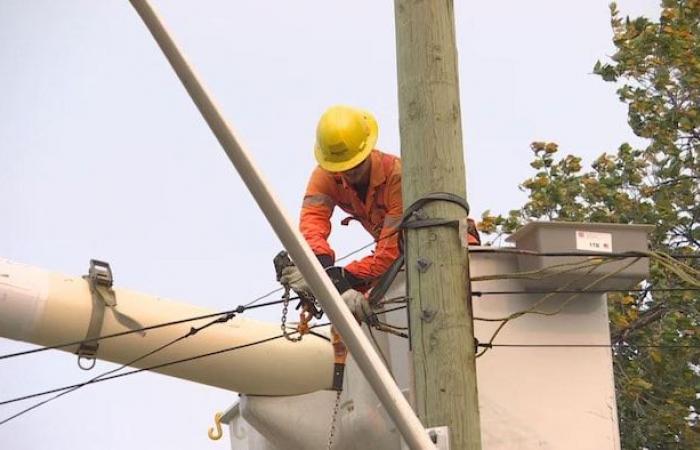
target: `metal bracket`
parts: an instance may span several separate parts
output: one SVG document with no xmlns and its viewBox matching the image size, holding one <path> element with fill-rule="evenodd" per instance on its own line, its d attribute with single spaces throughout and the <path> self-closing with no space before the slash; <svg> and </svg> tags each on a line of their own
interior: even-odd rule
<svg viewBox="0 0 700 450">
<path fill-rule="evenodd" d="M 450 450 L 449 429 L 447 426 L 441 426 L 439 427 L 427 428 L 425 431 L 432 442 L 435 446 L 435 450 Z M 410 450 L 408 446 L 402 438 L 401 443 L 401 450 Z"/>
<path fill-rule="evenodd" d="M 428 323 L 432 321 L 435 317 L 437 315 L 437 311 L 432 309 L 423 309 L 421 312 L 421 318 L 424 322 Z"/>
<path fill-rule="evenodd" d="M 95 359 L 99 345 L 99 342 L 95 339 L 100 336 L 104 320 L 104 314 L 107 307 L 114 308 L 117 304 L 115 293 L 112 289 L 113 281 L 113 275 L 109 263 L 102 261 L 91 259 L 88 274 L 83 277 L 87 282 L 91 293 L 92 307 L 91 316 L 85 339 L 80 345 L 76 353 L 78 356 L 78 364 L 81 369 L 88 370 L 92 369 L 95 364 Z M 83 364 L 84 360 L 88 361 L 88 364 Z"/>
<path fill-rule="evenodd" d="M 448 427 L 444 426 L 439 427 L 435 427 L 427 429 L 429 437 L 434 444 L 436 444 L 436 448 L 439 450 L 450 450 L 449 431 Z"/>
<path fill-rule="evenodd" d="M 432 262 L 430 259 L 423 257 L 419 257 L 416 261 L 417 268 L 420 273 L 425 273 L 432 264 Z"/>
<path fill-rule="evenodd" d="M 89 273 L 87 278 L 94 296 L 95 292 L 107 306 L 113 307 L 117 304 L 113 289 L 111 289 L 113 285 L 113 275 L 109 263 L 92 259 L 90 263 Z"/>
</svg>

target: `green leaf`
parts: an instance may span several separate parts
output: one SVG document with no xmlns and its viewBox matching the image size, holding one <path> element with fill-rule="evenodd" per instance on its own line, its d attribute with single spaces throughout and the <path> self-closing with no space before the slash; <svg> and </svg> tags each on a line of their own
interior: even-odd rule
<svg viewBox="0 0 700 450">
<path fill-rule="evenodd" d="M 627 122 L 632 132 L 642 139 L 639 148 L 623 142 L 616 150 L 600 156 L 586 169 L 574 155 L 561 155 L 557 144 L 545 141 L 531 143 L 534 174 L 518 186 L 528 197 L 520 209 L 491 219 L 495 231 L 507 234 L 528 220 L 568 220 L 595 222 L 653 224 L 648 245 L 654 250 L 695 255 L 700 255 L 700 192 L 698 152 L 700 148 L 700 0 L 664 0 L 659 18 L 637 17 L 623 18 L 614 2 L 610 6 L 614 51 L 610 57 L 594 62 L 593 72 L 606 82 L 615 82 L 616 94 L 628 110 Z M 632 293 L 609 299 L 610 326 L 613 333 L 626 330 L 624 345 L 614 348 L 615 379 L 622 448 L 660 450 L 667 448 L 665 443 L 674 442 L 674 448 L 700 448 L 699 423 L 689 423 L 688 413 L 693 404 L 699 411 L 700 374 L 689 363 L 700 364 L 700 355 L 694 347 L 677 347 L 682 344 L 700 345 L 700 296 L 688 291 L 654 291 L 643 297 Z M 655 289 L 687 287 L 664 266 L 652 261 L 647 283 Z M 700 259 L 685 261 L 696 270 L 700 270 Z M 646 319 L 662 305 L 664 313 Z"/>
</svg>

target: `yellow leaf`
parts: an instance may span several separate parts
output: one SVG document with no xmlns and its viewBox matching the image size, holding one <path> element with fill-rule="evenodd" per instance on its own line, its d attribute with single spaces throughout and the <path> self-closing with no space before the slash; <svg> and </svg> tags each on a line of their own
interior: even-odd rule
<svg viewBox="0 0 700 450">
<path fill-rule="evenodd" d="M 619 328 L 627 328 L 629 327 L 629 323 L 625 317 L 620 315 L 620 316 L 615 317 L 612 319 L 615 325 Z"/>
<path fill-rule="evenodd" d="M 630 382 L 632 385 L 637 386 L 643 389 L 651 389 L 654 385 L 645 380 L 641 378 L 633 378 Z"/>
<path fill-rule="evenodd" d="M 650 356 L 653 361 L 657 363 L 660 363 L 662 358 L 661 359 L 661 354 L 659 350 L 657 349 L 651 349 L 649 353 Z"/>
<path fill-rule="evenodd" d="M 558 146 L 556 143 L 548 142 L 550 143 L 546 143 L 545 148 L 544 146 L 545 153 L 549 154 L 556 153 L 558 150 Z"/>
</svg>

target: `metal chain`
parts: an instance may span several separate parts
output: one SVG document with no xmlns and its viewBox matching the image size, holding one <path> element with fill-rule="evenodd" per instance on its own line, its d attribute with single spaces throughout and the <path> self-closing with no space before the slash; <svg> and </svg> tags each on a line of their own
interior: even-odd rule
<svg viewBox="0 0 700 450">
<path fill-rule="evenodd" d="M 287 319 L 290 291 L 289 287 L 285 287 L 285 291 L 283 297 L 283 308 L 281 320 L 281 329 L 285 338 L 289 341 L 293 342 L 297 342 L 301 341 L 303 336 L 301 334 L 297 337 L 292 337 L 288 332 L 286 323 Z"/>
<path fill-rule="evenodd" d="M 333 411 L 331 421 L 329 436 L 327 450 L 331 450 L 333 445 L 335 435 L 337 418 L 339 412 L 340 402 L 341 395 L 342 391 L 336 391 L 336 397 Z"/>
</svg>

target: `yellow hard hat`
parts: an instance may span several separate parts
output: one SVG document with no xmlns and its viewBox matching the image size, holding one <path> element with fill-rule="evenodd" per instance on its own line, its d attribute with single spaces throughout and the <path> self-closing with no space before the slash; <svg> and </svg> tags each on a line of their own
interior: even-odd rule
<svg viewBox="0 0 700 450">
<path fill-rule="evenodd" d="M 321 116 L 316 130 L 315 157 L 318 163 L 322 168 L 331 172 L 339 172 L 348 170 L 358 165 L 368 157 L 373 149 L 378 137 L 378 125 L 373 115 L 366 111 L 346 106 L 332 106 Z"/>
</svg>

